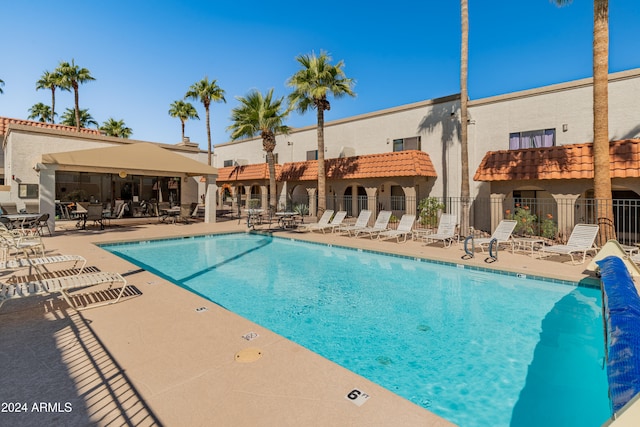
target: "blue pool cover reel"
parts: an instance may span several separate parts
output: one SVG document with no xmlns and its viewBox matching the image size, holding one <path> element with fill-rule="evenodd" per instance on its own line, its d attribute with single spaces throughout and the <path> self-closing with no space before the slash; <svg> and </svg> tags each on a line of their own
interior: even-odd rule
<svg viewBox="0 0 640 427">
<path fill-rule="evenodd" d="M 608 351 L 607 370 L 610 396 L 613 404 L 613 412 L 617 412 L 640 391 L 640 300 L 632 278 L 629 272 L 621 259 L 615 256 L 610 256 L 596 262 L 600 269 L 602 284 L 604 291 L 605 318 L 607 322 L 607 330 L 609 347 Z"/>
</svg>

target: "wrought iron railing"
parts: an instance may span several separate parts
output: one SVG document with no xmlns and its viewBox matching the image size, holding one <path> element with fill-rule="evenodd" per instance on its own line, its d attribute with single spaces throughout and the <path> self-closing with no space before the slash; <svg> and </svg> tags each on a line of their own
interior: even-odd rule
<svg viewBox="0 0 640 427">
<path fill-rule="evenodd" d="M 598 212 L 611 208 L 613 215 L 613 228 L 617 239 L 623 244 L 632 245 L 640 241 L 640 199 L 625 199 L 599 200 L 581 197 L 573 198 L 535 198 L 493 197 L 489 198 L 470 198 L 468 203 L 469 211 L 469 231 L 460 233 L 491 234 L 501 219 L 514 219 L 518 222 L 514 234 L 538 236 L 564 243 L 577 223 L 598 224 L 604 220 Z M 462 220 L 463 199 L 455 197 L 433 197 L 417 200 L 411 197 L 391 196 L 383 201 L 377 198 L 359 195 L 354 199 L 351 195 L 339 196 L 333 195 L 326 198 L 327 209 L 347 211 L 348 217 L 355 218 L 361 210 L 366 209 L 373 211 L 371 222 L 373 223 L 380 210 L 391 210 L 393 214 L 390 226 L 394 228 L 397 220 L 405 213 L 415 213 L 417 218 L 415 228 L 422 229 L 437 229 L 439 215 L 444 212 L 454 214 Z M 281 196 L 277 202 L 278 210 L 299 211 L 306 215 L 316 216 L 311 207 L 317 207 L 317 201 L 311 204 L 308 195 Z M 241 201 L 242 205 L 261 206 L 262 199 L 255 195 Z"/>
</svg>

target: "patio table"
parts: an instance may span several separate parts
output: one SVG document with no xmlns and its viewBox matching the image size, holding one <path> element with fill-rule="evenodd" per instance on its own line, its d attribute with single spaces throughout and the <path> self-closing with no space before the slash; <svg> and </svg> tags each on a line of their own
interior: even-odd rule
<svg viewBox="0 0 640 427">
<path fill-rule="evenodd" d="M 544 246 L 545 241 L 543 238 L 533 237 L 521 237 L 513 239 L 514 245 L 514 253 L 516 249 L 517 250 L 530 250 L 532 258 L 534 256 L 536 245 L 540 247 Z"/>
<path fill-rule="evenodd" d="M 291 228 L 295 227 L 298 222 L 301 222 L 298 217 L 298 212 L 277 212 L 276 215 L 279 225 L 284 229 Z"/>
</svg>

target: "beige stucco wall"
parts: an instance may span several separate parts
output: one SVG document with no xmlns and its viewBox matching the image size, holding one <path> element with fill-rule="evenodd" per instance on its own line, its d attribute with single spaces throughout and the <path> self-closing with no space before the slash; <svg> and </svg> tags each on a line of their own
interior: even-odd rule
<svg viewBox="0 0 640 427">
<path fill-rule="evenodd" d="M 42 154 L 72 151 L 113 146 L 143 141 L 129 140 L 125 141 L 119 138 L 81 134 L 77 135 L 73 133 L 48 130 L 40 130 L 32 131 L 26 126 L 18 126 L 10 130 L 5 140 L 5 176 L 6 184 L 10 186 L 10 192 L 0 192 L 0 201 L 16 203 L 18 209 L 23 208 L 25 200 L 18 197 L 18 183 L 35 184 L 40 184 L 40 174 L 35 169 L 37 163 L 41 161 Z M 197 179 L 189 178 L 183 188 L 183 197 L 199 202 L 199 194 L 204 194 L 204 189 L 199 190 L 200 185 Z M 206 153 L 202 153 L 198 150 L 184 150 L 177 146 L 172 151 L 186 157 L 206 163 Z M 171 145 L 163 147 L 171 149 Z"/>
<path fill-rule="evenodd" d="M 422 150 L 428 153 L 439 175 L 434 184 L 434 190 L 439 194 L 457 195 L 460 187 L 459 141 L 455 117 L 450 113 L 458 108 L 457 96 L 426 101 L 326 123 L 325 130 L 325 158 L 338 158 L 343 151 L 349 151 L 350 155 L 360 155 L 393 152 L 392 140 L 420 136 Z M 294 130 L 290 135 L 277 135 L 275 152 L 280 164 L 306 160 L 306 152 L 317 149 L 317 134 L 315 126 Z M 215 148 L 215 167 L 223 167 L 225 160 L 239 161 L 240 164 L 252 164 L 265 162 L 261 138 L 219 144 Z M 443 179 L 440 171 L 447 171 L 450 179 Z M 332 113 L 329 111 L 325 113 L 325 119 L 330 119 Z"/>
<path fill-rule="evenodd" d="M 353 148 L 356 155 L 389 152 L 393 150 L 387 140 L 421 135 L 422 139 L 422 150 L 428 153 L 438 174 L 431 190 L 432 196 L 457 197 L 460 192 L 460 146 L 457 127 L 459 103 L 456 96 L 416 103 L 326 123 L 325 134 L 326 158 L 339 157 L 344 146 Z M 469 152 L 470 174 L 472 178 L 486 152 L 508 149 L 510 132 L 555 128 L 557 145 L 592 142 L 592 91 L 591 78 L 488 98 L 469 101 Z M 611 140 L 629 138 L 640 135 L 640 69 L 611 74 L 609 88 L 609 132 Z M 277 136 L 276 152 L 280 163 L 306 160 L 306 151 L 317 149 L 316 128 L 312 126 L 295 130 L 288 136 Z M 264 162 L 261 139 L 221 144 L 215 147 L 215 167 L 222 167 L 224 160 L 243 159 L 247 164 Z M 488 197 L 491 192 L 489 184 L 471 181 L 472 196 Z M 331 121 L 330 110 L 324 118 Z M 567 132 L 563 131 L 563 124 L 567 124 Z"/>
</svg>

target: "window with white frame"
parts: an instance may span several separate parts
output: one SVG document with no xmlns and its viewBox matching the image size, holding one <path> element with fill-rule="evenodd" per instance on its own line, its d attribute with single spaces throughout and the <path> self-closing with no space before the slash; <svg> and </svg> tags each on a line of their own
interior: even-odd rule
<svg viewBox="0 0 640 427">
<path fill-rule="evenodd" d="M 421 150 L 421 139 L 420 135 L 415 137 L 403 138 L 393 140 L 393 151 L 395 152 L 399 151 L 414 150 Z"/>
<path fill-rule="evenodd" d="M 556 129 L 543 129 L 539 130 L 509 133 L 509 149 L 513 150 L 531 148 L 538 148 L 555 146 L 555 141 Z"/>
<path fill-rule="evenodd" d="M 234 162 L 233 160 L 224 160 L 223 165 L 223 167 L 229 167 L 233 166 Z"/>
</svg>

